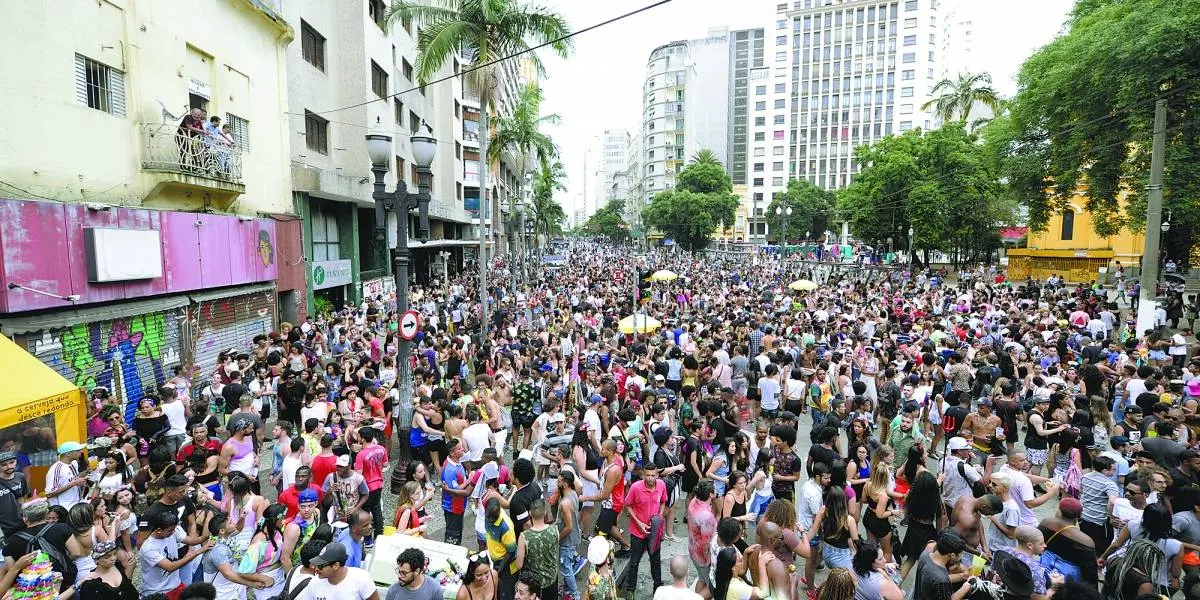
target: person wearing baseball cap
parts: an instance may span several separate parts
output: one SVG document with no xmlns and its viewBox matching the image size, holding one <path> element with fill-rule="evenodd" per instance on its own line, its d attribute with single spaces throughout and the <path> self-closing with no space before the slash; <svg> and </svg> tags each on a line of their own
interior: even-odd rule
<svg viewBox="0 0 1200 600">
<path fill-rule="evenodd" d="M 325 494 L 333 494 L 329 517 L 331 521 L 338 521 L 345 522 L 365 505 L 370 492 L 365 480 L 362 475 L 354 471 L 351 466 L 350 455 L 348 453 L 339 455 L 336 461 L 336 471 L 327 478 L 322 489 Z"/>
<path fill-rule="evenodd" d="M 9 451 L 0 452 L 0 541 L 22 529 L 21 504 L 30 497 L 31 491 L 24 474 L 17 472 L 18 456 L 15 452 Z"/>
<path fill-rule="evenodd" d="M 336 598 L 340 600 L 379 600 L 378 591 L 373 577 L 365 569 L 345 566 L 348 559 L 348 552 L 343 544 L 333 542 L 326 545 L 319 554 L 310 561 L 310 566 L 317 571 L 317 578 L 312 579 L 302 598 Z"/>
<path fill-rule="evenodd" d="M 45 486 L 46 495 L 51 505 L 59 505 L 69 510 L 73 506 L 83 500 L 84 493 L 88 482 L 86 474 L 80 474 L 78 467 L 78 460 L 86 446 L 78 442 L 68 441 L 61 444 L 58 448 L 58 460 L 47 470 Z"/>
</svg>

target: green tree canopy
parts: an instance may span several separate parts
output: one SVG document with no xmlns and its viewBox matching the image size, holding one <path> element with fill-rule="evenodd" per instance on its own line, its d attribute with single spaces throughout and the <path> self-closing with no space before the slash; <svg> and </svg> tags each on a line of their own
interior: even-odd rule
<svg viewBox="0 0 1200 600">
<path fill-rule="evenodd" d="M 787 218 L 787 238 L 793 240 L 801 239 L 807 232 L 810 237 L 822 234 L 828 227 L 830 213 L 836 205 L 836 193 L 818 186 L 804 179 L 788 181 L 786 191 L 777 193 L 768 206 L 765 214 L 769 223 L 776 224 L 779 218 L 775 214 L 776 207 L 792 208 L 793 214 Z"/>
<path fill-rule="evenodd" d="M 615 241 L 619 241 L 628 238 L 630 234 L 628 224 L 624 221 L 625 201 L 620 199 L 614 199 L 609 201 L 588 218 L 583 227 L 584 230 L 595 235 L 603 235 Z"/>
<path fill-rule="evenodd" d="M 710 151 L 702 150 L 677 175 L 675 189 L 658 193 L 642 213 L 643 222 L 648 226 L 658 228 L 686 249 L 692 250 L 701 249 L 706 246 L 713 232 L 720 226 L 729 226 L 734 222 L 736 210 L 739 204 L 737 196 L 732 193 L 732 181 L 722 165 L 717 161 Z"/>
<path fill-rule="evenodd" d="M 1200 219 L 1200 119 L 1200 96 L 1192 86 L 1200 72 L 1196 33 L 1200 30 L 1200 0 L 1080 0 L 1071 15 L 1066 33 L 1035 53 L 1022 66 L 1007 122 L 997 122 L 985 132 L 990 147 L 999 154 L 999 166 L 1014 192 L 1028 208 L 1030 227 L 1042 231 L 1052 215 L 1063 211 L 1076 193 L 1082 193 L 1096 233 L 1107 237 L 1125 230 L 1140 230 L 1144 225 L 1155 95 L 1162 95 L 1168 101 L 1168 133 L 1164 187 L 1164 211 L 1173 213 L 1167 253 L 1183 259 Z"/>
<path fill-rule="evenodd" d="M 543 233 L 548 237 L 554 233 L 561 232 L 563 224 L 566 220 L 566 215 L 562 207 L 554 198 L 555 192 L 567 190 L 564 183 L 566 176 L 565 170 L 562 164 L 558 161 L 548 164 L 542 164 L 540 169 L 535 173 L 533 181 L 533 196 L 529 218 L 533 219 L 537 231 Z"/>
<path fill-rule="evenodd" d="M 972 109 L 978 103 L 986 106 L 996 113 L 1000 111 L 1000 100 L 992 86 L 990 73 L 975 73 L 973 74 L 960 74 L 955 80 L 945 79 L 938 82 L 932 90 L 933 98 L 921 106 L 922 110 L 935 109 L 935 113 L 945 122 L 956 120 L 967 123 Z"/>
<path fill-rule="evenodd" d="M 889 237 L 894 248 L 906 247 L 908 238 L 908 228 L 912 227 L 915 248 L 924 250 L 957 248 L 966 251 L 964 258 L 976 259 L 999 243 L 996 227 L 1011 220 L 1012 203 L 1005 202 L 991 160 L 975 135 L 967 132 L 961 122 L 953 121 L 934 131 L 913 130 L 898 136 L 890 136 L 871 146 L 856 148 L 856 160 L 863 166 L 851 185 L 838 192 L 838 204 L 856 236 L 878 247 L 886 245 Z"/>
</svg>

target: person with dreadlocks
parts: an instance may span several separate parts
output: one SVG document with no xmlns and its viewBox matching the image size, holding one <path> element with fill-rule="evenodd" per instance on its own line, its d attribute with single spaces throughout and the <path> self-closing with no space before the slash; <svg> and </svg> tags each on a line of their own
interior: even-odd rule
<svg viewBox="0 0 1200 600">
<path fill-rule="evenodd" d="M 835 568 L 830 571 L 824 584 L 820 589 L 817 596 L 818 600 L 854 600 L 855 596 L 855 579 L 849 570 L 842 568 Z"/>
<path fill-rule="evenodd" d="M 1154 544 L 1161 552 L 1164 557 L 1156 571 L 1146 573 L 1164 590 L 1167 586 L 1178 587 L 1184 554 L 1181 542 L 1173 537 L 1170 511 L 1163 504 L 1153 503 L 1144 508 L 1142 522 L 1129 522 L 1100 559 L 1101 565 L 1109 558 L 1126 553 L 1132 548 L 1131 542 L 1146 540 Z"/>
<path fill-rule="evenodd" d="M 1140 539 L 1131 543 L 1125 553 L 1108 568 L 1105 577 L 1105 597 L 1110 600 L 1135 600 L 1145 594 L 1153 594 L 1159 589 L 1154 580 L 1154 574 L 1161 570 L 1166 561 L 1163 551 L 1152 540 Z"/>
</svg>

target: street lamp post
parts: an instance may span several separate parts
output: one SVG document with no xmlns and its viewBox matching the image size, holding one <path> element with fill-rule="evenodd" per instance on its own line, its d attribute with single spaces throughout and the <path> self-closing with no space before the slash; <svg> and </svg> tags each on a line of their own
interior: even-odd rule
<svg viewBox="0 0 1200 600">
<path fill-rule="evenodd" d="M 525 245 L 526 249 L 525 256 L 525 263 L 527 268 L 526 277 L 527 286 L 535 276 L 536 270 L 536 266 L 534 258 L 533 244 L 536 231 L 536 223 L 532 220 L 527 219 L 523 222 Z"/>
<path fill-rule="evenodd" d="M 448 262 L 451 256 L 450 251 L 441 251 L 438 255 L 441 260 L 442 266 L 442 285 L 448 286 Z"/>
<path fill-rule="evenodd" d="M 910 226 L 907 231 L 908 235 L 908 242 L 909 262 L 910 270 L 914 263 L 915 257 L 915 250 L 913 246 L 914 240 L 914 228 Z"/>
<path fill-rule="evenodd" d="M 783 268 L 785 259 L 786 239 L 786 227 L 787 221 L 793 213 L 793 209 L 790 206 L 785 209 L 777 205 L 775 212 L 776 216 L 779 217 L 780 231 L 779 235 L 780 251 L 780 267 Z"/>
<path fill-rule="evenodd" d="M 393 154 L 391 136 L 384 133 L 370 133 L 365 137 L 374 180 L 372 197 L 375 202 L 376 224 L 376 242 L 386 249 L 386 211 L 397 211 L 397 246 L 394 257 L 394 275 L 396 290 L 396 318 L 408 309 L 409 271 L 411 256 L 408 247 L 409 216 L 412 210 L 418 209 L 417 239 L 427 240 L 429 230 L 428 209 L 431 198 L 431 165 L 434 158 L 437 142 L 426 124 L 419 133 L 410 137 L 414 163 L 417 167 L 417 193 L 411 193 L 403 182 L 403 173 L 398 173 L 396 190 L 390 192 L 386 191 L 385 177 Z M 397 355 L 398 379 L 400 383 L 400 400 L 404 401 L 412 398 L 412 379 L 409 359 L 411 343 L 401 338 L 398 342 Z"/>
</svg>

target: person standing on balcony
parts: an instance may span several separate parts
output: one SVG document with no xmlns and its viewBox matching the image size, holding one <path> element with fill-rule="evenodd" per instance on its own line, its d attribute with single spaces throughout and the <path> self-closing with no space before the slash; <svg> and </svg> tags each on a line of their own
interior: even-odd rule
<svg viewBox="0 0 1200 600">
<path fill-rule="evenodd" d="M 185 115 L 178 128 L 176 138 L 180 153 L 180 167 L 186 170 L 193 170 L 201 164 L 202 148 L 201 142 L 205 135 L 205 112 L 199 108 L 192 108 L 189 114 Z"/>
</svg>

